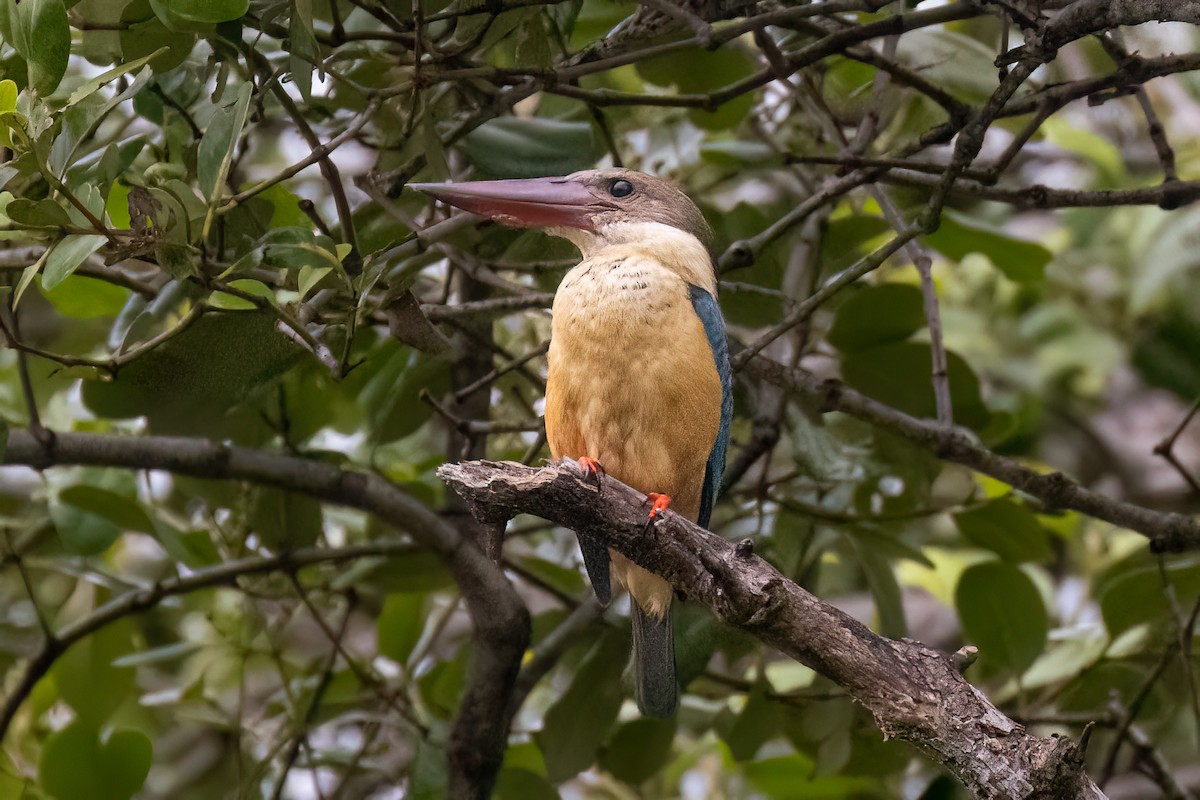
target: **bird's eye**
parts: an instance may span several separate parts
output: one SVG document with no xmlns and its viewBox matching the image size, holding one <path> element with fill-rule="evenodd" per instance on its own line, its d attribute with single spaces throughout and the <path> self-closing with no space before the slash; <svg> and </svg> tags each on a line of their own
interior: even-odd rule
<svg viewBox="0 0 1200 800">
<path fill-rule="evenodd" d="M 627 180 L 619 179 L 612 182 L 610 186 L 610 194 L 614 197 L 620 198 L 625 197 L 633 193 L 634 189 L 633 185 Z"/>
</svg>

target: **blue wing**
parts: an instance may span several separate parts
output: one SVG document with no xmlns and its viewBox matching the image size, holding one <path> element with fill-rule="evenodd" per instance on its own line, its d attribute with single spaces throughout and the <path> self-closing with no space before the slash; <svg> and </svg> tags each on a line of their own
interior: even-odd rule
<svg viewBox="0 0 1200 800">
<path fill-rule="evenodd" d="M 716 439 L 707 461 L 698 522 L 701 526 L 707 528 L 722 482 L 733 409 L 732 380 L 725 323 L 719 304 L 714 296 L 700 287 L 689 285 L 689 297 L 696 312 L 702 323 L 713 354 L 715 365 L 722 385 L 722 399 L 720 425 Z"/>
</svg>

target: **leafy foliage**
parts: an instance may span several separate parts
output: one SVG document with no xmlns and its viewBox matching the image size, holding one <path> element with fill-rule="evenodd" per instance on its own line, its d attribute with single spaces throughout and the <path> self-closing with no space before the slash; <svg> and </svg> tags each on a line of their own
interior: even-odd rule
<svg viewBox="0 0 1200 800">
<path fill-rule="evenodd" d="M 723 273 L 722 298 L 736 352 L 791 319 L 764 354 L 842 381 L 894 410 L 922 418 L 952 417 L 989 447 L 1037 469 L 1056 469 L 1118 501 L 1194 513 L 1197 434 L 1189 427 L 1156 456 L 1200 390 L 1196 209 L 1175 207 L 1196 197 L 1195 65 L 1161 51 L 1196 49 L 1197 32 L 1127 29 L 1126 36 L 1078 37 L 1000 107 L 982 157 L 964 169 L 943 205 L 936 197 L 954 156 L 940 149 L 995 96 L 1009 20 L 969 4 L 911 4 L 904 34 L 869 26 L 898 14 L 901 4 L 839 3 L 838 9 L 685 3 L 678 17 L 622 0 L 365 2 L 357 0 L 0 0 L 0 457 L 8 428 L 209 438 L 376 472 L 452 521 L 464 518 L 433 473 L 443 461 L 467 456 L 534 461 L 547 457 L 539 418 L 549 295 L 577 254 L 561 240 L 451 219 L 406 181 L 543 176 L 617 162 L 674 178 L 697 200 L 716 232 L 715 256 L 750 252 L 749 265 Z M 0 697 L 4 706 L 0 798 L 446 797 L 446 753 L 473 664 L 469 623 L 448 565 L 376 518 L 273 485 L 223 483 L 172 474 L 168 462 L 137 469 L 0 467 Z M 886 635 L 981 651 L 967 676 L 1004 711 L 1070 736 L 1095 719 L 1088 766 L 1132 784 L 1152 751 L 1174 767 L 1195 766 L 1196 678 L 1192 636 L 1200 585 L 1196 554 L 1152 555 L 1143 536 L 1074 512 L 1064 513 L 876 427 L 740 375 L 728 486 L 712 522 L 716 533 L 753 542 L 790 579 L 849 608 Z M 587 587 L 572 535 L 522 518 L 509 526 L 504 563 L 533 615 L 533 653 L 553 656 L 517 712 L 494 790 L 497 798 L 759 796 L 775 798 L 964 797 L 943 767 L 881 733 L 838 688 L 684 602 L 675 634 L 685 698 L 677 720 L 639 719 L 627 680 L 628 622 L 618 609 L 576 625 Z M 828 297 L 821 296 L 933 208 L 935 220 Z M 1152 747 L 1118 751 L 1114 707 L 1132 716 Z"/>
</svg>

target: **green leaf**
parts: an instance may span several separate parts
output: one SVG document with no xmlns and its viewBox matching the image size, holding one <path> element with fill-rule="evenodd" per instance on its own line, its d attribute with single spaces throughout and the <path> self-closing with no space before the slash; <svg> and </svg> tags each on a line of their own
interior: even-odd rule
<svg viewBox="0 0 1200 800">
<path fill-rule="evenodd" d="M 311 101 L 312 74 L 314 69 L 313 63 L 319 60 L 320 56 L 313 25 L 313 0 L 292 0 L 292 10 L 289 21 L 288 33 L 289 47 L 289 65 L 293 79 L 305 101 Z"/>
<path fill-rule="evenodd" d="M 926 324 L 921 289 L 908 284 L 888 283 L 861 290 L 851 295 L 838 308 L 836 318 L 827 338 L 830 343 L 843 352 L 851 352 L 906 339 Z"/>
<path fill-rule="evenodd" d="M 889 235 L 892 230 L 887 221 L 879 215 L 867 214 L 853 214 L 830 220 L 820 242 L 820 262 L 824 274 L 832 274 L 847 268 L 867 255 L 882 238 Z"/>
<path fill-rule="evenodd" d="M 1111 703 L 1118 702 L 1127 706 L 1147 688 L 1147 670 L 1143 666 L 1127 663 L 1110 661 L 1097 664 L 1073 681 L 1063 692 L 1058 705 L 1063 711 L 1098 713 Z M 1139 717 L 1144 724 L 1162 716 L 1165 711 L 1178 707 L 1180 700 L 1178 687 L 1172 687 L 1170 682 L 1155 681 L 1149 688 L 1139 708 Z"/>
<path fill-rule="evenodd" d="M 134 485 L 129 475 L 101 469 L 85 468 L 56 475 L 51 485 L 49 512 L 60 539 L 68 552 L 80 555 L 96 555 L 108 549 L 124 530 L 123 524 L 111 518 L 110 514 L 118 516 L 124 521 L 134 520 L 134 529 L 141 529 L 145 523 L 128 510 L 114 511 L 122 502 L 136 504 Z M 107 497 L 112 493 L 119 497 Z"/>
<path fill-rule="evenodd" d="M 731 41 L 715 51 L 700 47 L 688 47 L 653 58 L 637 61 L 636 66 L 638 74 L 647 81 L 661 87 L 676 87 L 680 93 L 708 94 L 726 87 L 754 73 L 757 67 L 755 60 L 746 49 Z M 725 102 L 715 110 L 693 109 L 688 113 L 691 121 L 701 128 L 712 131 L 727 130 L 735 127 L 747 114 L 753 105 L 755 92 L 751 90 Z"/>
<path fill-rule="evenodd" d="M 402 665 L 406 664 L 409 656 L 419 640 L 424 628 L 425 618 L 423 611 L 427 595 L 420 593 L 393 593 L 386 597 L 383 608 L 376 621 L 377 643 L 379 653 Z"/>
<path fill-rule="evenodd" d="M 1113 567 L 1099 583 L 1097 593 L 1106 626 L 1113 638 L 1135 625 L 1145 622 L 1162 622 L 1172 618 L 1172 610 L 1157 558 L 1142 550 Z M 1188 554 L 1166 558 L 1165 564 L 1166 579 L 1176 595 L 1177 602 L 1189 608 L 1200 594 L 1200 555 Z"/>
<path fill-rule="evenodd" d="M 209 297 L 209 303 L 214 307 L 229 310 L 251 310 L 258 307 L 255 303 L 232 293 L 217 291 Z M 228 282 L 228 286 L 232 289 L 258 297 L 262 297 L 274 302 L 275 294 L 273 290 L 260 281 L 251 279 L 239 279 Z"/>
<path fill-rule="evenodd" d="M 71 234 L 55 244 L 49 254 L 42 275 L 42 287 L 48 290 L 52 290 L 68 277 L 89 257 L 105 244 L 106 240 L 104 236 L 96 235 Z"/>
<path fill-rule="evenodd" d="M 889 343 L 849 353 L 842 360 L 842 372 L 846 382 L 863 393 L 916 417 L 936 418 L 936 402 L 932 385 L 932 360 L 928 343 L 906 341 Z M 954 352 L 947 352 L 948 379 L 955 422 L 978 430 L 987 424 L 990 414 L 983 402 L 978 379 L 964 360 Z"/>
<path fill-rule="evenodd" d="M 1041 526 L 1035 514 L 1024 505 L 1007 498 L 998 498 L 976 508 L 954 514 L 954 521 L 960 533 L 972 543 L 991 550 L 1007 561 L 1015 563 L 1044 560 L 1052 554 L 1046 530 Z"/>
<path fill-rule="evenodd" d="M 155 529 L 153 524 L 135 497 L 122 494 L 100 487 L 86 484 L 77 484 L 61 490 L 57 495 L 59 501 L 104 518 L 112 522 L 121 529 L 153 534 Z"/>
<path fill-rule="evenodd" d="M 505 767 L 498 773 L 493 793 L 496 800 L 559 800 L 560 794 L 545 777 L 524 769 Z"/>
<path fill-rule="evenodd" d="M 174 280 L 186 280 L 196 274 L 196 260 L 194 248 L 187 245 L 168 241 L 160 240 L 155 243 L 154 251 L 157 262 Z M 219 303 L 212 303 L 217 307 L 233 308 L 237 302 L 236 308 L 243 309 L 254 305 L 235 297 L 226 295 L 229 302 L 229 306 L 223 306 Z"/>
<path fill-rule="evenodd" d="M 1081 155 L 1084 159 L 1097 167 L 1100 173 L 1102 188 L 1115 187 L 1124 181 L 1127 173 L 1125 156 L 1116 144 L 1092 130 L 1077 126 L 1060 117 L 1056 116 L 1045 121 L 1041 127 L 1041 132 L 1049 143 Z"/>
<path fill-rule="evenodd" d="M 751 689 L 744 707 L 728 726 L 719 732 L 729 749 L 733 759 L 739 762 L 751 760 L 767 741 L 777 735 L 780 729 L 779 704 L 767 697 L 770 686 L 766 681 L 760 681 Z"/>
<path fill-rule="evenodd" d="M 595 763 L 600 747 L 617 716 L 625 695 L 621 682 L 621 670 L 629 655 L 629 640 L 627 630 L 610 629 L 601 638 L 580 665 L 570 686 L 546 713 L 542 730 L 536 734 L 536 739 L 544 754 L 549 779 L 556 784 L 567 780 Z"/>
<path fill-rule="evenodd" d="M 203 529 L 186 531 L 181 531 L 158 518 L 155 522 L 155 536 L 166 551 L 172 558 L 192 568 L 210 566 L 221 561 L 220 555 L 213 543 L 208 531 Z"/>
<path fill-rule="evenodd" d="M 599 766 L 617 778 L 632 785 L 643 783 L 655 776 L 671 757 L 676 727 L 676 719 L 639 718 L 619 726 L 605 746 L 600 758 Z"/>
<path fill-rule="evenodd" d="M 204 645 L 198 642 L 190 641 L 182 641 L 124 655 L 114 660 L 112 665 L 122 668 L 137 667 L 147 665 L 157 665 L 179 661 L 183 657 L 203 650 Z"/>
<path fill-rule="evenodd" d="M 165 3 L 172 13 L 197 22 L 216 23 L 239 19 L 249 10 L 249 0 L 169 0 Z"/>
<path fill-rule="evenodd" d="M 1188 292 L 1190 286 L 1195 284 L 1195 270 L 1200 267 L 1200 251 L 1194 246 L 1196 228 L 1200 223 L 1200 209 L 1190 208 L 1168 215 L 1154 227 L 1144 254 L 1139 257 L 1138 267 L 1130 276 L 1129 306 L 1132 313 L 1139 316 L 1160 308 L 1174 296 Z"/>
<path fill-rule="evenodd" d="M 431 357 L 391 343 L 375 350 L 376 363 L 365 365 L 351 375 L 351 381 L 364 381 L 355 393 L 356 401 L 366 417 L 373 441 L 380 444 L 402 438 L 416 431 L 428 419 L 432 412 L 429 405 L 421 400 L 421 392 L 425 391 L 436 397 L 449 389 L 449 357 L 441 356 Z"/>
<path fill-rule="evenodd" d="M 446 768 L 447 755 L 444 750 L 431 743 L 423 736 L 417 739 L 416 751 L 409 769 L 410 784 L 407 795 L 413 800 L 444 800 L 448 795 L 447 787 L 448 779 Z"/>
<path fill-rule="evenodd" d="M 211 203 L 218 199 L 231 164 L 237 142 L 247 117 L 252 91 L 251 83 L 243 83 L 239 87 L 234 101 L 219 109 L 213 116 L 201 140 L 197 155 L 197 173 L 200 187 L 204 195 Z M 196 0 L 202 4 L 207 4 L 207 0 Z"/>
<path fill-rule="evenodd" d="M 923 238 L 929 246 L 951 259 L 960 260 L 970 253 L 982 253 L 1009 279 L 1022 284 L 1034 284 L 1043 282 L 1045 268 L 1052 258 L 1052 253 L 1041 245 L 1012 237 L 1002 231 L 975 221 L 964 215 L 948 210 L 943 212 L 938 231 Z"/>
<path fill-rule="evenodd" d="M 15 223 L 26 226 L 43 227 L 66 227 L 72 225 L 72 220 L 66 209 L 50 198 L 44 198 L 40 200 L 30 200 L 26 198 L 16 198 L 5 207 L 5 214 Z"/>
<path fill-rule="evenodd" d="M 47 739 L 39 765 L 40 780 L 47 793 L 57 800 L 128 800 L 142 788 L 152 763 L 153 749 L 149 738 L 139 731 L 125 729 L 114 731 L 102 742 L 96 729 L 82 720 L 76 720 Z"/>
<path fill-rule="evenodd" d="M 500 117 L 480 126 L 465 137 L 464 146 L 467 157 L 487 177 L 502 178 L 537 177 L 566 174 L 593 166 L 603 152 L 602 145 L 591 124 L 584 122 L 571 122 L 539 118 Z"/>
<path fill-rule="evenodd" d="M 896 56 L 899 61 L 919 73 L 926 79 L 944 87 L 965 102 L 982 104 L 989 99 L 995 87 L 993 61 L 996 54 L 980 41 L 964 33 L 948 29 L 944 26 L 912 31 L 898 38 Z"/>
<path fill-rule="evenodd" d="M 257 412 L 239 407 L 285 374 L 303 355 L 293 341 L 277 331 L 275 316 L 259 312 L 206 313 L 178 334 L 123 367 L 112 381 L 84 381 L 83 402 L 97 415 L 118 419 L 146 415 L 152 432 L 224 436 L 240 430 L 249 422 L 261 424 Z"/>
<path fill-rule="evenodd" d="M 138 70 L 152 59 L 165 52 L 167 48 L 163 47 L 143 57 L 116 66 L 93 78 L 80 85 L 70 96 L 65 107 L 69 108 L 77 104 L 89 96 L 101 87 L 118 77 Z"/>
<path fill-rule="evenodd" d="M 12 113 L 15 109 L 18 92 L 16 83 L 10 79 L 0 80 L 0 145 L 11 148 L 13 144 L 10 127 L 19 127 L 20 123 L 14 118 Z M 4 186 L 11 177 L 18 173 L 10 166 L 0 167 L 0 187 Z M 0 13 L 6 7 L 0 2 Z"/>
<path fill-rule="evenodd" d="M 10 18 L 15 17 L 16 23 L 11 44 L 26 60 L 28 67 L 28 83 L 42 98 L 54 92 L 65 73 L 70 53 L 70 28 L 65 6 L 63 0 L 24 0 L 18 4 L 9 0 Z"/>
<path fill-rule="evenodd" d="M 98 317 L 117 317 L 130 295 L 128 290 L 105 281 L 77 275 L 66 279 L 52 290 L 47 290 L 43 283 L 42 292 L 60 315 L 76 319 L 90 319 Z"/>
<path fill-rule="evenodd" d="M 992 561 L 974 565 L 963 572 L 956 588 L 955 601 L 967 640 L 979 647 L 983 658 L 1019 674 L 1025 671 L 1045 649 L 1048 632 L 1047 613 L 1040 594 L 1030 578 L 1018 568 L 1005 562 Z"/>
<path fill-rule="evenodd" d="M 15 82 L 8 79 L 0 80 L 0 115 L 14 111 L 16 107 L 18 92 L 17 86 Z"/>
<path fill-rule="evenodd" d="M 882 634 L 891 638 L 898 639 L 908 635 L 901 590 L 886 550 L 874 545 L 886 537 L 847 536 L 855 549 L 855 554 L 862 569 L 876 606 L 876 612 L 879 618 L 879 629 Z"/>
<path fill-rule="evenodd" d="M 882 800 L 889 796 L 878 782 L 872 779 L 852 776 L 836 776 L 812 777 L 816 766 L 811 758 L 799 754 L 766 759 L 746 764 L 743 768 L 745 775 L 754 786 L 768 797 L 780 800 L 849 800 Z"/>
<path fill-rule="evenodd" d="M 427 551 L 417 551 L 400 557 L 363 560 L 343 574 L 347 580 L 341 580 L 341 576 L 333 581 L 333 588 L 338 589 L 364 582 L 383 592 L 392 593 L 419 593 L 439 590 L 454 585 L 453 578 L 439 556 Z"/>
<path fill-rule="evenodd" d="M 551 560 L 529 555 L 514 554 L 512 558 L 520 568 L 548 586 L 552 587 L 563 594 L 574 596 L 583 591 L 585 587 L 582 575 L 577 568 L 568 567 Z"/>
<path fill-rule="evenodd" d="M 309 495 L 264 486 L 256 488 L 247 521 L 266 546 L 277 552 L 315 545 L 322 532 L 323 517 L 321 504 Z"/>
<path fill-rule="evenodd" d="M 302 300 L 328 275 L 333 271 L 333 267 L 322 267 L 316 268 L 306 264 L 300 270 L 297 280 L 297 289 Z"/>
<path fill-rule="evenodd" d="M 50 675 L 61 698 L 72 707 L 78 718 L 99 729 L 134 692 L 135 670 L 114 666 L 114 660 L 132 651 L 132 626 L 126 619 L 104 627 L 71 646 L 53 666 Z"/>
</svg>

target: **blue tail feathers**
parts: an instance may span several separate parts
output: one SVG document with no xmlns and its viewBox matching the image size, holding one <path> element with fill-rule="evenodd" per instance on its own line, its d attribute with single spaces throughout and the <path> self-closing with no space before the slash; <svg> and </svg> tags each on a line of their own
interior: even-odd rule
<svg viewBox="0 0 1200 800">
<path fill-rule="evenodd" d="M 633 632 L 633 657 L 638 707 L 645 716 L 664 718 L 672 716 L 677 709 L 679 691 L 677 682 L 673 634 L 672 614 L 670 608 L 660 620 L 644 612 L 635 601 L 631 601 Z"/>
</svg>

